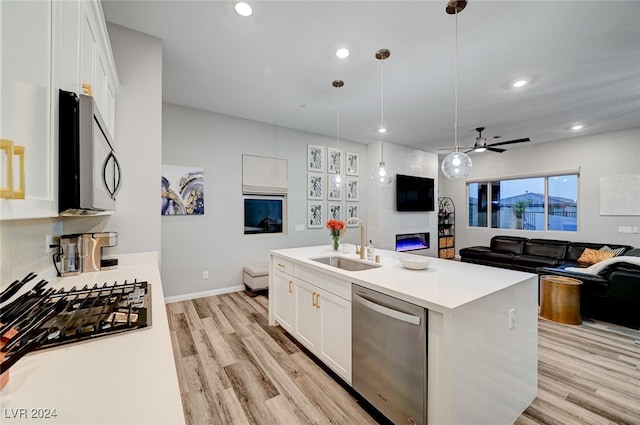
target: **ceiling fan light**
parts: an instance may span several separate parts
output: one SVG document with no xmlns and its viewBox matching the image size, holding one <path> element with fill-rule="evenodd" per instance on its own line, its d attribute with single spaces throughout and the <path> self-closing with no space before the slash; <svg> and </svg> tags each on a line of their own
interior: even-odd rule
<svg viewBox="0 0 640 425">
<path fill-rule="evenodd" d="M 467 154 L 460 152 L 452 152 L 444 158 L 441 164 L 441 170 L 444 176 L 450 179 L 465 179 L 471 174 L 472 164 L 471 158 Z"/>
<path fill-rule="evenodd" d="M 486 151 L 486 147 L 477 147 L 473 150 L 476 152 L 481 153 Z"/>
</svg>

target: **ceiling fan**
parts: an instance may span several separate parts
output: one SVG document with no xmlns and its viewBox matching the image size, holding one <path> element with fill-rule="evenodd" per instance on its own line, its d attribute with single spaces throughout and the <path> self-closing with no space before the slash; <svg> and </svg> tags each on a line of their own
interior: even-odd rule
<svg viewBox="0 0 640 425">
<path fill-rule="evenodd" d="M 464 153 L 473 152 L 483 152 L 486 150 L 501 153 L 507 150 L 505 149 L 494 147 L 497 146 L 526 142 L 530 141 L 530 138 L 525 138 L 495 143 L 487 144 L 486 138 L 482 136 L 482 132 L 486 129 L 483 127 L 479 127 L 475 129 L 478 133 L 475 144 L 471 149 Z"/>
</svg>

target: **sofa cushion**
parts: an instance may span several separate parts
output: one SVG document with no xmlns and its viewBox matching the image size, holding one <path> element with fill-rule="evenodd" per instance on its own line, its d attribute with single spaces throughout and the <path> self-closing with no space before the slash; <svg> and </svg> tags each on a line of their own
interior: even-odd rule
<svg viewBox="0 0 640 425">
<path fill-rule="evenodd" d="M 461 257 L 474 258 L 472 259 L 479 258 L 484 258 L 487 254 L 487 253 L 491 252 L 490 248 L 485 246 L 475 246 L 473 247 L 464 248 L 459 251 Z"/>
<path fill-rule="evenodd" d="M 632 246 L 615 244 L 594 243 L 588 242 L 571 242 L 568 247 L 567 252 L 565 256 L 565 260 L 570 261 L 577 261 L 582 254 L 585 248 L 589 248 L 591 249 L 598 250 L 605 246 L 615 249 L 623 247 L 629 250 L 634 248 Z"/>
<path fill-rule="evenodd" d="M 491 251 L 506 253 L 510 253 L 518 255 L 522 254 L 523 250 L 524 243 L 527 239 L 526 238 L 505 236 L 496 236 L 491 239 Z"/>
<path fill-rule="evenodd" d="M 542 257 L 549 257 L 553 259 L 560 260 L 565 257 L 567 248 L 569 243 L 568 241 L 549 240 L 541 239 L 532 239 L 525 242 L 524 245 L 523 254 Z"/>
<path fill-rule="evenodd" d="M 525 267 L 534 270 L 538 267 L 557 267 L 560 263 L 559 259 L 544 256 L 528 255 L 524 254 L 522 255 L 514 257 L 513 262 L 516 265 Z"/>
<path fill-rule="evenodd" d="M 582 254 L 578 259 L 578 263 L 587 264 L 591 265 L 606 259 L 614 257 L 614 252 L 607 252 L 591 249 L 586 247 Z"/>
</svg>

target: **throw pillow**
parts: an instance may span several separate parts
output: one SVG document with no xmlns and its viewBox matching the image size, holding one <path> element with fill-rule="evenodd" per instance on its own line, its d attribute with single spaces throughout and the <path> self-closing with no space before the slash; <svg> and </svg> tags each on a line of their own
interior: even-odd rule
<svg viewBox="0 0 640 425">
<path fill-rule="evenodd" d="M 584 264 L 591 265 L 606 259 L 614 257 L 614 252 L 605 252 L 588 248 L 585 248 L 582 254 L 578 260 L 578 262 Z"/>
<path fill-rule="evenodd" d="M 599 251 L 604 252 L 611 252 L 615 255 L 613 256 L 618 256 L 622 255 L 625 251 L 626 248 L 624 247 L 613 249 L 605 245 L 599 249 Z"/>
</svg>

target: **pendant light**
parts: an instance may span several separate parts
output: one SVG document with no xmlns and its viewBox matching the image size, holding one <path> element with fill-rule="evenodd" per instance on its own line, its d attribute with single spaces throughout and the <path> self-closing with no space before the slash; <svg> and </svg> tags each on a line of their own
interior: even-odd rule
<svg viewBox="0 0 640 425">
<path fill-rule="evenodd" d="M 340 190 L 344 185 L 345 180 L 342 174 L 342 166 L 341 162 L 337 166 L 341 168 L 337 170 L 337 174 L 331 175 L 329 182 L 331 189 Z M 336 132 L 337 136 L 337 140 L 336 147 L 339 152 L 340 148 L 340 97 L 338 91 L 337 100 L 337 105 L 336 124 L 337 130 Z M 336 88 L 340 88 L 344 86 L 344 82 L 341 80 L 334 80 L 331 85 Z"/>
<path fill-rule="evenodd" d="M 448 179 L 463 179 L 469 176 L 472 168 L 472 162 L 470 157 L 466 154 L 459 151 L 458 142 L 458 15 L 466 6 L 467 0 L 450 0 L 446 8 L 446 13 L 455 15 L 455 65 L 454 86 L 455 102 L 454 125 L 454 151 L 445 157 L 441 165 L 442 172 Z"/>
<path fill-rule="evenodd" d="M 390 185 L 394 177 L 388 167 L 386 167 L 384 160 L 384 135 L 385 131 L 384 122 L 384 60 L 390 56 L 390 51 L 387 49 L 379 49 L 374 56 L 381 61 L 381 125 L 379 131 L 381 139 L 380 152 L 380 159 L 379 166 L 373 170 L 371 177 L 373 184 L 380 186 Z"/>
</svg>

